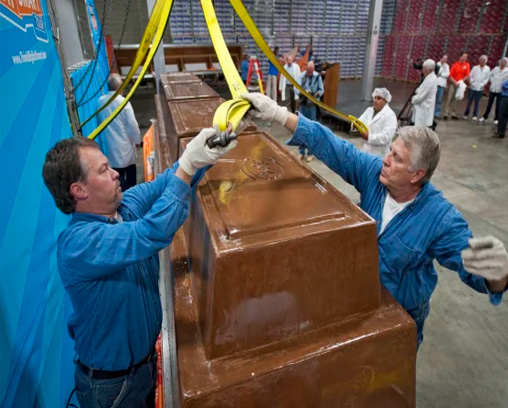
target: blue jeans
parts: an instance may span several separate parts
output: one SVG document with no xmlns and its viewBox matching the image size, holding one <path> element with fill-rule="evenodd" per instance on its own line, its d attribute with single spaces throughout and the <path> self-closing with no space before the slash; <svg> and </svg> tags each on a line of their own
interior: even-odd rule
<svg viewBox="0 0 508 408">
<path fill-rule="evenodd" d="M 471 103 L 472 103 L 474 99 L 474 108 L 473 115 L 474 117 L 478 117 L 478 111 L 479 103 L 483 93 L 483 91 L 476 91 L 469 89 L 468 101 L 466 109 L 464 115 L 467 116 L 469 115 Z"/>
<path fill-rule="evenodd" d="M 495 109 L 495 113 L 494 120 L 498 120 L 499 114 L 500 105 L 501 93 L 496 93 L 491 91 L 490 93 L 489 91 L 489 97 L 487 106 L 485 112 L 483 116 L 484 119 L 487 120 L 491 110 L 491 109 L 495 99 L 496 102 Z"/>
<path fill-rule="evenodd" d="M 301 105 L 300 108 L 299 112 L 304 116 L 309 119 L 315 121 L 317 121 L 317 114 L 316 105 L 307 103 L 306 105 Z M 305 156 L 307 154 L 307 150 L 306 146 L 300 144 L 299 149 L 300 154 Z"/>
<path fill-rule="evenodd" d="M 417 347 L 419 348 L 423 340 L 423 330 L 425 321 L 429 314 L 430 310 L 430 299 L 413 309 L 407 310 L 407 313 L 412 317 L 415 322 L 417 326 Z"/>
<path fill-rule="evenodd" d="M 76 392 L 80 408 L 142 408 L 154 406 L 154 391 L 157 373 L 156 359 L 155 358 L 150 361 L 133 370 L 127 375 L 111 379 L 95 379 L 83 372 L 79 366 L 76 366 L 75 376 Z"/>
<path fill-rule="evenodd" d="M 502 96 L 501 94 L 500 99 L 500 107 L 498 121 L 498 133 L 503 136 L 504 136 L 506 131 L 508 120 L 508 96 Z"/>
<path fill-rule="evenodd" d="M 441 112 L 442 99 L 445 87 L 438 86 L 437 89 L 436 97 L 435 112 L 434 116 L 437 118 L 440 116 Z"/>
</svg>

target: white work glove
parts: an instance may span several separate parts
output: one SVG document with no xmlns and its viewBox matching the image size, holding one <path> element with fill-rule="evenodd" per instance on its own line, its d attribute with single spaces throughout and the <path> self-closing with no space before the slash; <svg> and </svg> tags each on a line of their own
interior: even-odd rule
<svg viewBox="0 0 508 408">
<path fill-rule="evenodd" d="M 279 106 L 274 100 L 260 93 L 250 93 L 242 95 L 242 98 L 250 102 L 254 109 L 250 111 L 251 115 L 256 118 L 269 122 L 277 122 L 283 126 L 286 124 L 288 117 L 288 111 L 286 107 Z"/>
<path fill-rule="evenodd" d="M 236 146 L 238 140 L 233 140 L 225 147 L 215 147 L 211 150 L 206 143 L 209 138 L 220 133 L 219 128 L 203 128 L 200 132 L 187 146 L 183 154 L 179 160 L 179 166 L 184 172 L 190 176 L 193 176 L 197 170 L 206 166 L 215 164 L 218 160 L 226 154 Z"/>
<path fill-rule="evenodd" d="M 473 238 L 469 240 L 469 248 L 462 251 L 461 255 L 464 267 L 469 273 L 482 277 L 490 281 L 500 281 L 508 275 L 508 254 L 503 243 L 498 239 L 492 236 L 487 237 Z"/>
</svg>

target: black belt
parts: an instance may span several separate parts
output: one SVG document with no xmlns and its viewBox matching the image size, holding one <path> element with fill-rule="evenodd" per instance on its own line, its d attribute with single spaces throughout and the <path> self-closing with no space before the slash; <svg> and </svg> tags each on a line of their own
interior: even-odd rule
<svg viewBox="0 0 508 408">
<path fill-rule="evenodd" d="M 154 359 L 155 359 L 156 353 L 155 348 L 154 351 L 151 353 L 141 361 L 130 367 L 126 369 L 117 371 L 111 371 L 97 370 L 89 367 L 85 365 L 79 360 L 77 360 L 77 365 L 84 374 L 93 378 L 94 379 L 111 379 L 129 375 L 137 370 L 138 368 Z"/>
</svg>

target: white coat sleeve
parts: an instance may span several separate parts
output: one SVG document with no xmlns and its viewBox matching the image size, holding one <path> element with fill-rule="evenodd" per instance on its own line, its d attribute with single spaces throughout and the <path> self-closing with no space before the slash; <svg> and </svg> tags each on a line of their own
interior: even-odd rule
<svg viewBox="0 0 508 408">
<path fill-rule="evenodd" d="M 132 107 L 129 101 L 123 110 L 124 118 L 125 118 L 126 130 L 129 136 L 132 143 L 137 145 L 141 143 L 141 140 L 139 127 Z"/>
<path fill-rule="evenodd" d="M 428 82 L 424 81 L 416 91 L 415 95 L 412 99 L 412 104 L 416 105 L 422 103 L 428 96 L 431 90 L 431 86 Z"/>
<path fill-rule="evenodd" d="M 394 113 L 392 113 L 386 117 L 383 122 L 382 126 L 382 131 L 379 133 L 369 133 L 368 139 L 368 143 L 372 145 L 384 145 L 390 143 L 395 134 L 397 127 L 397 119 Z"/>
<path fill-rule="evenodd" d="M 365 124 L 366 124 L 368 117 L 368 112 L 370 108 L 367 108 L 358 119 L 360 121 Z M 351 130 L 354 130 L 354 126 L 351 122 Z"/>
</svg>

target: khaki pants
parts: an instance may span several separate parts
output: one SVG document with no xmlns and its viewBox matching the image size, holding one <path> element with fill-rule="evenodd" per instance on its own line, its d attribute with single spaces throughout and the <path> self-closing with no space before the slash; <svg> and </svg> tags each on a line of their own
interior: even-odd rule
<svg viewBox="0 0 508 408">
<path fill-rule="evenodd" d="M 266 92 L 267 96 L 271 98 L 272 100 L 277 101 L 277 75 L 268 75 L 267 84 L 267 88 Z"/>
<path fill-rule="evenodd" d="M 443 111 L 446 116 L 447 116 L 451 114 L 452 116 L 456 116 L 455 107 L 457 100 L 455 99 L 455 95 L 457 88 L 457 86 L 452 82 L 449 84 L 447 97 L 445 109 L 444 107 Z"/>
</svg>

